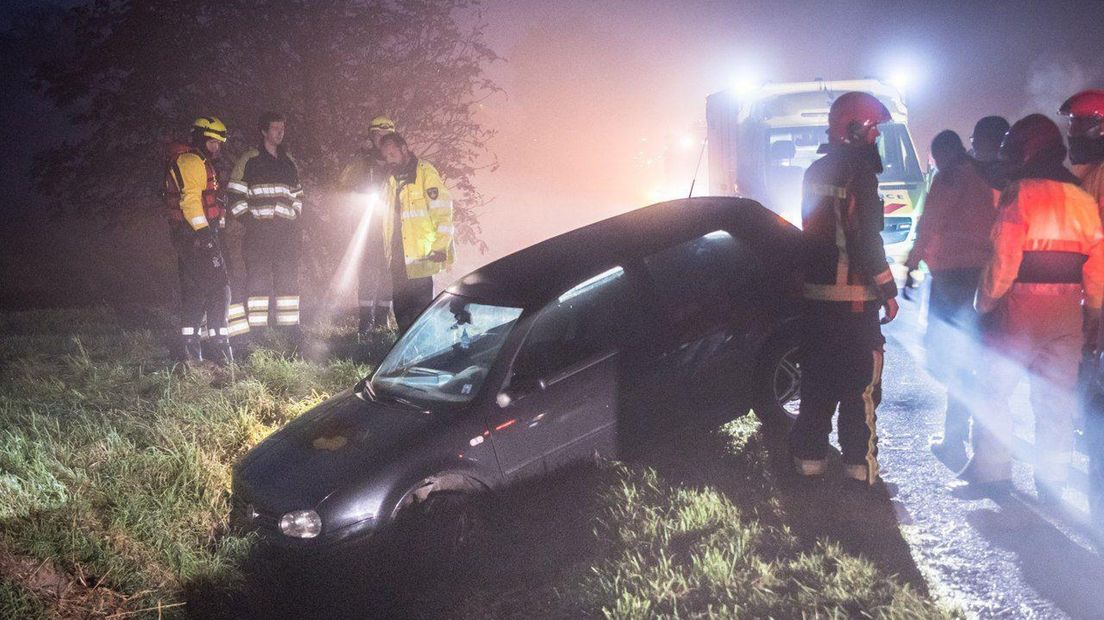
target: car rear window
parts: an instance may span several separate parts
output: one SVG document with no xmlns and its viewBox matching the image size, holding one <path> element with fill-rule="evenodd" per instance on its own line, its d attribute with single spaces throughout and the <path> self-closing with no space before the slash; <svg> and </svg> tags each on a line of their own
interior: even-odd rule
<svg viewBox="0 0 1104 620">
<path fill-rule="evenodd" d="M 659 313 L 672 325 L 679 336 L 695 333 L 730 322 L 742 309 L 759 302 L 765 286 L 765 271 L 762 261 L 750 244 L 735 237 L 727 231 L 719 230 L 663 250 L 644 259 L 646 270 L 654 285 Z"/>
</svg>

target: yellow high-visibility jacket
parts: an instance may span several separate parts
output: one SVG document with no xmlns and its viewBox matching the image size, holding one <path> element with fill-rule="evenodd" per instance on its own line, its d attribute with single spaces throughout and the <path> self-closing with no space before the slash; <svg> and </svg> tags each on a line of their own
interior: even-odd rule
<svg viewBox="0 0 1104 620">
<path fill-rule="evenodd" d="M 400 212 L 402 241 L 407 277 L 412 279 L 431 276 L 450 267 L 454 260 L 454 229 L 452 199 L 437 170 L 428 162 L 418 159 L 414 181 L 401 183 L 392 175 L 389 180 L 388 205 L 383 218 L 384 249 L 390 262 L 396 209 Z M 429 260 L 430 254 L 438 251 L 446 252 L 446 260 L 442 262 Z"/>
<path fill-rule="evenodd" d="M 217 221 L 221 215 L 221 206 L 217 203 L 218 180 L 213 168 L 209 162 L 197 152 L 189 151 L 180 154 L 171 165 L 170 177 L 174 184 L 175 193 L 170 198 L 177 202 L 184 221 L 195 231 L 208 227 L 209 221 Z"/>
</svg>

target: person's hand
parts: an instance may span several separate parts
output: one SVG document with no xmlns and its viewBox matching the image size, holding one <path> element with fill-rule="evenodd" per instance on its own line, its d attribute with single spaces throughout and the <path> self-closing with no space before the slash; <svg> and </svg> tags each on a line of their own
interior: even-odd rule
<svg viewBox="0 0 1104 620">
<path fill-rule="evenodd" d="M 890 298 L 883 303 L 883 309 L 885 313 L 879 322 L 882 324 L 887 324 L 895 319 L 899 310 L 899 305 L 895 298 Z"/>
<path fill-rule="evenodd" d="M 430 253 L 427 258 L 433 262 L 447 262 L 447 253 L 444 251 L 438 250 Z"/>
<path fill-rule="evenodd" d="M 912 274 L 912 270 L 908 270 L 902 291 L 902 295 L 905 300 L 913 301 L 912 292 L 917 286 Z"/>
</svg>

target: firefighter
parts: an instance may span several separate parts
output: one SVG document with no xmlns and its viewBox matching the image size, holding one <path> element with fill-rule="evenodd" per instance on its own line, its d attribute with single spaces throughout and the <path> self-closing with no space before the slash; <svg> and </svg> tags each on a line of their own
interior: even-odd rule
<svg viewBox="0 0 1104 620">
<path fill-rule="evenodd" d="M 274 326 L 287 331 L 294 343 L 298 344 L 300 333 L 299 266 L 302 241 L 301 217 L 303 202 L 303 192 L 296 163 L 282 146 L 287 122 L 282 115 L 272 112 L 261 115 L 258 127 L 261 139 L 260 147 L 247 150 L 234 167 L 228 186 L 233 217 L 244 220 L 243 252 L 247 273 L 247 320 L 251 333 Z"/>
<path fill-rule="evenodd" d="M 187 363 L 203 361 L 202 339 L 205 334 L 211 337 L 216 363 L 225 364 L 233 361 L 227 325 L 228 284 L 226 270 L 219 240 L 218 229 L 224 218 L 224 210 L 219 201 L 219 183 L 213 164 L 227 138 L 226 126 L 216 117 L 200 117 L 192 124 L 190 145 L 174 147 L 164 184 L 164 193 L 169 216 L 171 239 L 177 254 L 181 293 L 181 331 L 183 358 Z"/>
<path fill-rule="evenodd" d="M 917 239 L 905 262 L 910 272 L 917 269 L 923 259 L 931 273 L 931 290 L 925 346 L 931 372 L 947 386 L 947 399 L 943 435 L 931 442 L 931 451 L 954 472 L 960 471 L 967 461 L 966 445 L 969 440 L 970 414 L 966 390 L 976 382 L 973 375 L 976 319 L 973 303 L 982 268 L 990 258 L 992 246 L 989 235 L 996 217 L 995 195 L 986 178 L 983 165 L 968 155 L 960 138 L 955 132 L 948 130 L 939 133 L 932 142 L 931 151 L 938 170 L 932 182 L 917 229 Z"/>
<path fill-rule="evenodd" d="M 356 201 L 355 206 L 363 211 L 362 216 L 369 218 L 358 272 L 358 298 L 359 318 L 358 337 L 366 337 L 374 330 L 388 325 L 391 308 L 391 285 L 383 245 L 382 221 L 389 176 L 386 163 L 379 151 L 380 138 L 395 131 L 395 123 L 387 117 L 379 116 L 372 120 L 369 127 L 369 145 L 342 172 L 339 182 L 341 189 L 352 192 Z"/>
<path fill-rule="evenodd" d="M 1061 107 L 1059 113 L 1069 118 L 1068 133 L 1070 158 L 1075 174 L 1080 178 L 1082 188 L 1097 201 L 1099 212 L 1104 214 L 1104 90 L 1087 90 L 1070 97 Z M 1089 469 L 1089 482 L 1090 512 L 1098 538 L 1104 540 L 1104 377 L 1100 376 L 1101 366 L 1098 362 L 1094 364 L 1086 364 L 1096 377 L 1091 388 L 1092 397 L 1087 408 L 1084 423 L 1087 449 L 1090 458 Z M 1086 352 L 1095 362 L 1104 348 L 1098 337 L 1094 338 L 1092 332 L 1094 326 L 1099 332 L 1099 326 L 1089 325 L 1086 334 Z"/>
<path fill-rule="evenodd" d="M 1077 186 L 1079 181 L 1064 165 L 1066 150 L 1059 127 L 1044 115 L 1034 113 L 1014 123 L 1001 145 L 1000 158 L 1006 165 L 1010 183 L 1001 194 L 998 219 L 992 233 L 994 252 L 983 272 L 974 306 L 982 315 L 982 339 L 986 352 L 979 384 L 984 387 L 974 419 L 973 437 L 974 455 L 958 477 L 967 482 L 966 491 L 1003 492 L 1011 488 L 1012 418 L 1008 414 L 1008 399 L 1022 376 L 1028 374 L 1031 384 L 1031 402 L 1035 420 L 1035 487 L 1041 504 L 1059 501 L 1073 450 L 1076 377 L 1084 340 L 1083 327 L 1096 325 L 1104 292 L 1104 238 L 1096 201 Z"/>
<path fill-rule="evenodd" d="M 433 299 L 433 275 L 450 267 L 454 260 L 454 232 L 452 199 L 439 174 L 433 165 L 416 157 L 399 134 L 391 133 L 380 137 L 380 150 L 391 171 L 388 187 L 388 201 L 383 220 L 384 248 L 392 277 L 393 311 L 401 334 Z"/>
<path fill-rule="evenodd" d="M 837 97 L 829 111 L 828 143 L 819 149 L 825 155 L 809 167 L 803 181 L 802 236 L 803 296 L 800 332 L 802 375 L 800 412 L 788 439 L 798 475 L 821 476 L 825 471 L 833 413 L 839 405 L 839 434 L 845 478 L 873 485 L 880 481 L 877 454 L 876 408 L 880 401 L 884 341 L 879 325 L 893 320 L 898 312 L 897 289 L 887 263 L 880 233 L 883 226 L 883 206 L 879 197 L 877 174 L 883 169 L 877 148 L 878 124 L 892 120 L 886 107 L 872 95 L 853 91 Z M 885 317 L 879 321 L 879 309 L 884 309 Z"/>
</svg>

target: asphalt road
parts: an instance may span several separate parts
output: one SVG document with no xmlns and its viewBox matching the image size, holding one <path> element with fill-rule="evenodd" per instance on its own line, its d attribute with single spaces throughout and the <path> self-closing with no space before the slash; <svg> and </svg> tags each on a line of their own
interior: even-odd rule
<svg viewBox="0 0 1104 620">
<path fill-rule="evenodd" d="M 902 535 L 911 549 L 912 558 L 934 592 L 958 603 L 969 615 L 985 618 L 1104 618 L 1104 549 L 1095 549 L 1081 526 L 1088 514 L 1084 486 L 1085 459 L 1080 455 L 1074 465 L 1072 488 L 1066 489 L 1062 509 L 1047 509 L 1036 502 L 1030 466 L 1020 461 L 1015 465 L 1016 491 L 1004 499 L 963 500 L 952 495 L 948 486 L 955 477 L 928 449 L 929 436 L 940 433 L 945 399 L 942 387 L 925 372 L 920 338 L 924 330 L 922 303 L 904 302 L 898 319 L 884 330 L 887 340 L 882 404 L 879 410 L 880 451 L 886 480 L 897 485 L 894 506 Z M 1029 456 L 1033 424 L 1025 386 L 1021 386 L 1012 402 L 1020 448 Z"/>
</svg>

